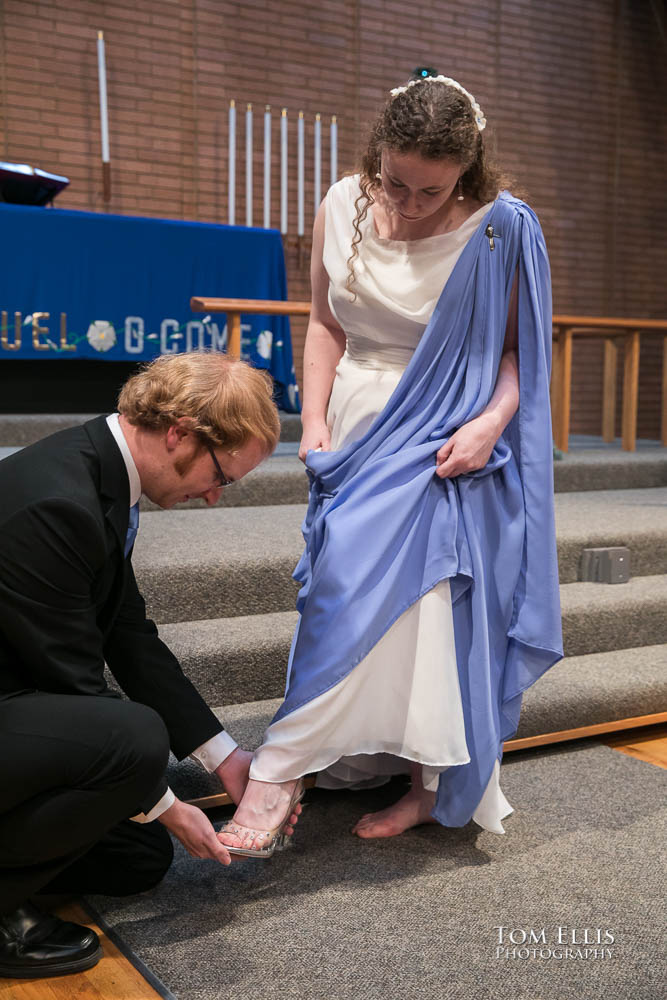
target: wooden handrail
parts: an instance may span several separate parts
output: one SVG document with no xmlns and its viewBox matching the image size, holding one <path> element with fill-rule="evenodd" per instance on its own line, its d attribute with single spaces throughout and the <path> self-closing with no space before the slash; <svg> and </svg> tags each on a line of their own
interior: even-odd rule
<svg viewBox="0 0 667 1000">
<path fill-rule="evenodd" d="M 191 311 L 209 313 L 227 313 L 228 341 L 228 353 L 230 357 L 239 358 L 241 353 L 241 317 L 242 313 L 249 314 L 282 315 L 309 315 L 311 307 L 310 302 L 227 298 L 192 297 L 190 303 Z"/>
<path fill-rule="evenodd" d="M 640 330 L 667 331 L 667 320 L 650 319 L 617 318 L 565 315 L 559 314 L 553 316 L 553 325 L 564 326 L 584 326 L 588 328 L 601 327 L 607 328 Z"/>
<path fill-rule="evenodd" d="M 571 393 L 572 352 L 574 337 L 605 338 L 605 350 L 603 381 L 603 402 L 602 435 L 605 441 L 614 440 L 614 427 L 617 357 L 616 339 L 621 338 L 625 341 L 622 434 L 622 448 L 635 451 L 636 438 L 640 344 L 640 333 L 662 335 L 664 339 L 663 358 L 661 431 L 662 443 L 667 446 L 667 320 L 599 317 L 557 314 L 553 318 L 553 336 L 554 342 L 551 393 L 552 419 L 555 443 L 560 450 L 568 452 Z M 201 297 L 192 297 L 190 304 L 192 312 L 227 313 L 229 357 L 241 357 L 241 314 L 290 315 L 309 315 L 311 308 L 310 302 L 296 301 Z"/>
<path fill-rule="evenodd" d="M 194 297 L 191 301 L 191 309 L 195 312 L 221 312 L 238 311 L 243 313 L 287 315 L 291 314 L 298 315 L 304 315 L 310 313 L 311 303 L 304 301 L 294 301 L 224 298 L 216 298 Z"/>
</svg>

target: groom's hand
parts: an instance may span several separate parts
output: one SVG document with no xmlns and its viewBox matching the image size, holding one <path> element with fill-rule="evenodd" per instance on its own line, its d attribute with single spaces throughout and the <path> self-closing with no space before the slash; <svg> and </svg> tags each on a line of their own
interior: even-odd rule
<svg viewBox="0 0 667 1000">
<path fill-rule="evenodd" d="M 248 781 L 250 765 L 253 757 L 252 753 L 237 747 L 218 767 L 215 772 L 232 800 L 237 806 L 241 800 L 245 791 Z"/>
<path fill-rule="evenodd" d="M 232 862 L 229 853 L 217 838 L 215 831 L 210 821 L 200 809 L 176 799 L 172 806 L 161 814 L 158 818 L 183 845 L 191 856 L 202 859 L 213 859 L 224 865 L 228 865 Z"/>
</svg>

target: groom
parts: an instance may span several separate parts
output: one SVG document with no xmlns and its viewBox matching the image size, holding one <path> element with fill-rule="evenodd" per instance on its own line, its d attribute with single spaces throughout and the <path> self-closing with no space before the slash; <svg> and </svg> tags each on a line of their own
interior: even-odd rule
<svg viewBox="0 0 667 1000">
<path fill-rule="evenodd" d="M 95 964 L 102 953 L 94 932 L 40 912 L 28 899 L 36 892 L 95 892 L 122 896 L 148 889 L 162 879 L 172 859 L 171 831 L 193 856 L 231 863 L 204 812 L 175 798 L 164 778 L 170 747 L 179 760 L 190 754 L 217 776 L 236 803 L 246 784 L 251 755 L 239 749 L 187 678 L 149 620 L 133 574 L 131 556 L 142 493 L 164 509 L 195 496 L 215 504 L 223 487 L 245 475 L 273 451 L 281 431 L 268 376 L 221 354 L 186 354 L 161 357 L 124 384 L 117 413 L 53 435 L 0 462 L 0 977 L 33 977 L 80 971 Z M 103 675 L 105 662 L 129 699 L 124 701 L 108 688 Z"/>
</svg>

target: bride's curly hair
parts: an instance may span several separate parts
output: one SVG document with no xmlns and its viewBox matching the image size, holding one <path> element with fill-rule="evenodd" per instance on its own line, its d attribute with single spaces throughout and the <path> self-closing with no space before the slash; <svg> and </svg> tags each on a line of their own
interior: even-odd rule
<svg viewBox="0 0 667 1000">
<path fill-rule="evenodd" d="M 468 98 L 449 85 L 427 79 L 389 99 L 371 126 L 366 150 L 362 157 L 359 171 L 361 193 L 355 201 L 356 216 L 353 222 L 354 232 L 351 255 L 348 259 L 347 289 L 353 293 L 354 262 L 358 256 L 362 235 L 360 227 L 367 217 L 368 211 L 375 200 L 374 194 L 381 185 L 375 174 L 380 172 L 381 155 L 383 148 L 402 153 L 415 152 L 430 160 L 453 160 L 464 168 L 461 180 L 463 194 L 482 203 L 492 201 L 511 181 L 489 157 L 485 148 L 482 132 L 478 130 L 472 106 Z"/>
</svg>

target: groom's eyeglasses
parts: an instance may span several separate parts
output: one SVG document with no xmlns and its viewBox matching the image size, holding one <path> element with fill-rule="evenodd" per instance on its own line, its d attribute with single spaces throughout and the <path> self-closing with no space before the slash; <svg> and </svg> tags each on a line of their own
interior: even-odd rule
<svg viewBox="0 0 667 1000">
<path fill-rule="evenodd" d="M 216 472 L 216 480 L 217 478 L 216 488 L 224 488 L 234 483 L 234 480 L 226 476 L 221 467 L 218 461 L 212 446 L 207 440 L 205 443 L 214 464 Z"/>
</svg>

